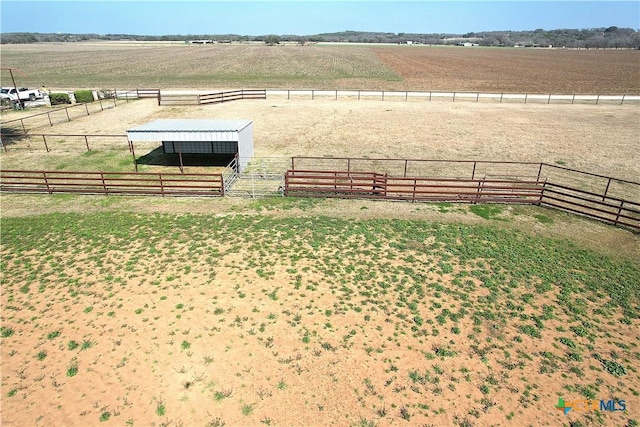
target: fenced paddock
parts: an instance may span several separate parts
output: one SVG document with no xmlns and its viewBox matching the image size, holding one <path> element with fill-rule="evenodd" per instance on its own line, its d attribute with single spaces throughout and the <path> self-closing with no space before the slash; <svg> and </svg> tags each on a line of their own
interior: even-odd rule
<svg viewBox="0 0 640 427">
<path fill-rule="evenodd" d="M 287 172 L 281 172 L 285 164 L 282 158 L 261 161 L 257 159 L 240 174 L 233 162 L 221 173 L 212 174 L 196 173 L 137 173 L 0 170 L 0 192 L 37 193 L 49 194 L 60 193 L 189 196 L 230 196 L 259 197 L 277 195 L 296 197 L 329 197 L 429 202 L 531 204 L 563 210 L 640 231 L 640 183 L 571 169 L 544 163 L 529 163 L 486 161 L 293 157 Z"/>
<path fill-rule="evenodd" d="M 545 104 L 621 104 L 640 104 L 640 95 L 558 94 L 529 94 L 507 93 L 457 92 L 421 91 L 384 91 L 362 90 L 328 90 L 306 89 L 282 89 L 278 90 L 266 90 L 267 98 L 306 99 L 330 99 L 371 100 L 438 101 L 436 100 L 455 102 L 465 101 L 470 102 L 528 103 Z"/>
<path fill-rule="evenodd" d="M 358 198 L 371 198 L 396 200 L 471 203 L 494 203 L 533 204 L 555 208 L 586 216 L 617 225 L 621 225 L 640 230 L 640 183 L 576 170 L 546 163 L 412 159 L 292 157 L 291 168 L 285 175 L 284 193 L 288 196 Z"/>
<path fill-rule="evenodd" d="M 4 151 L 15 150 L 34 151 L 39 147 L 48 152 L 55 150 L 78 151 L 90 151 L 93 149 L 109 150 L 120 149 L 126 147 L 131 152 L 131 147 L 126 134 L 105 134 L 101 135 L 97 134 L 40 134 L 33 133 L 23 134 L 9 134 L 1 133 L 1 144 Z M 26 142 L 26 144 L 18 144 L 18 142 Z"/>
<path fill-rule="evenodd" d="M 146 173 L 87 172 L 3 170 L 0 173 L 0 191 L 7 192 L 53 194 L 58 193 L 95 194 L 114 195 L 149 195 L 172 196 L 224 196 L 223 174 Z"/>
</svg>

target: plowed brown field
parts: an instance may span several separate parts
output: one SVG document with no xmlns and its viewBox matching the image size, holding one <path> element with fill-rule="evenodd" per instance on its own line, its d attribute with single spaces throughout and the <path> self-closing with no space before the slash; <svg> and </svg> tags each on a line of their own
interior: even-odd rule
<svg viewBox="0 0 640 427">
<path fill-rule="evenodd" d="M 97 42 L 81 43 L 19 45 L 1 45 L 3 67 L 19 68 L 17 85 L 63 89 L 94 88 L 164 88 L 218 89 L 225 88 L 410 90 L 581 94 L 640 94 L 640 51 L 626 50 L 587 50 L 460 47 L 400 46 L 335 44 L 321 44 L 308 46 L 220 45 L 194 46 L 179 44 Z M 7 72 L 0 73 L 3 87 L 9 79 Z"/>
<path fill-rule="evenodd" d="M 567 94 L 578 93 L 623 94 L 638 93 L 640 86 L 640 51 L 535 49 L 489 49 L 461 48 L 378 48 L 374 50 L 379 59 L 403 77 L 406 86 L 416 90 L 437 88 L 443 91 L 465 91 L 531 93 L 560 93 Z"/>
</svg>

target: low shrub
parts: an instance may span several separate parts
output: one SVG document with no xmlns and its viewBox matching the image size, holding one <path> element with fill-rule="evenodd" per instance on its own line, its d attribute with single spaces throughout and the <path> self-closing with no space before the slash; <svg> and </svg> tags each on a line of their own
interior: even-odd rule
<svg viewBox="0 0 640 427">
<path fill-rule="evenodd" d="M 70 104 L 71 104 L 70 96 L 66 93 L 52 93 L 49 95 L 50 99 L 51 105 Z"/>
<path fill-rule="evenodd" d="M 73 92 L 77 103 L 89 103 L 94 102 L 95 99 L 91 90 L 77 90 Z"/>
</svg>

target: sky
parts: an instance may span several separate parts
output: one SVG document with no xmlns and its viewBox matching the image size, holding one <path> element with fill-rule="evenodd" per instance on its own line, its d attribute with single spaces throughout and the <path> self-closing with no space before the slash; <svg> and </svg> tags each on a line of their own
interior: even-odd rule
<svg viewBox="0 0 640 427">
<path fill-rule="evenodd" d="M 0 32 L 10 32 L 124 34 L 143 35 L 196 34 L 285 35 L 308 35 L 349 30 L 398 33 L 438 33 L 463 34 L 468 32 L 570 28 L 577 29 L 617 26 L 640 29 L 640 0 L 632 1 L 424 1 L 308 1 L 304 0 L 290 1 L 265 0 L 261 1 L 216 1 L 212 0 L 190 1 L 115 0 L 107 1 L 60 1 L 0 0 Z"/>
</svg>

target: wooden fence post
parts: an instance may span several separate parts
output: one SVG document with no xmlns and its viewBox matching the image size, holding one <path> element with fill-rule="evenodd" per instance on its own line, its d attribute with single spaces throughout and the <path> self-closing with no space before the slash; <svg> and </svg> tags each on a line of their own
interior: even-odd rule
<svg viewBox="0 0 640 427">
<path fill-rule="evenodd" d="M 50 151 L 47 144 L 46 140 L 46 136 L 44 134 L 42 135 L 46 151 L 46 152 L 50 152 Z"/>
</svg>

